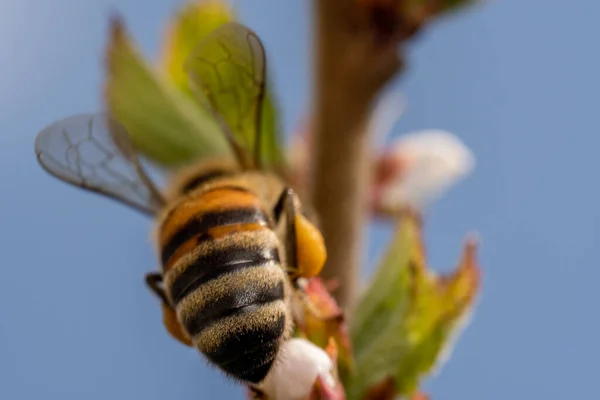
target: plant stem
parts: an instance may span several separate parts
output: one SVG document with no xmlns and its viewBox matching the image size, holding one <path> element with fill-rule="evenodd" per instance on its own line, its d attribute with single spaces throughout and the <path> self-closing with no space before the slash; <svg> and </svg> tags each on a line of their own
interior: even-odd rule
<svg viewBox="0 0 600 400">
<path fill-rule="evenodd" d="M 401 64 L 397 54 L 398 39 L 383 32 L 370 20 L 365 20 L 355 0 L 314 0 L 316 16 L 315 46 L 316 50 L 313 154 L 315 162 L 310 193 L 319 217 L 328 252 L 328 259 L 322 275 L 326 279 L 337 279 L 340 288 L 333 294 L 340 305 L 347 310 L 355 299 L 362 251 L 362 230 L 367 220 L 367 198 L 369 194 L 371 145 L 367 127 L 373 103 L 380 90 L 399 70 Z"/>
</svg>

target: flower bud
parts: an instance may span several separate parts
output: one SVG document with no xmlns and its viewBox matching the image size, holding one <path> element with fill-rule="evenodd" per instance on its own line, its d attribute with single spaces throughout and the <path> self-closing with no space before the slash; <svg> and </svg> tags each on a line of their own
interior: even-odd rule
<svg viewBox="0 0 600 400">
<path fill-rule="evenodd" d="M 267 377 L 258 387 L 268 400 L 305 400 L 311 393 L 318 377 L 322 383 L 331 387 L 337 385 L 332 372 L 334 367 L 333 362 L 327 353 L 321 348 L 304 339 L 298 338 L 293 338 L 283 343 L 278 359 L 274 363 L 273 368 Z"/>
<path fill-rule="evenodd" d="M 439 130 L 424 130 L 401 136 L 390 145 L 388 150 L 384 151 L 376 162 L 374 182 L 372 189 L 372 206 L 375 214 L 396 214 L 406 208 L 421 210 L 448 189 L 459 180 L 471 172 L 474 166 L 474 157 L 471 151 L 455 136 L 445 131 Z"/>
</svg>

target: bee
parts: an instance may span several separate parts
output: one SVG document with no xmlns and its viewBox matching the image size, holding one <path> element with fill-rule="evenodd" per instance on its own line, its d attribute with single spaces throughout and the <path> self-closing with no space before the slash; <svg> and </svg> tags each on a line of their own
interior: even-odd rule
<svg viewBox="0 0 600 400">
<path fill-rule="evenodd" d="M 213 113 L 234 155 L 232 160 L 203 159 L 175 171 L 164 188 L 156 184 L 140 152 L 125 127 L 109 114 L 82 114 L 62 119 L 38 133 L 35 144 L 38 161 L 47 172 L 61 180 L 128 205 L 154 219 L 153 237 L 161 266 L 160 271 L 146 274 L 146 284 L 162 303 L 163 322 L 170 335 L 183 344 L 196 348 L 229 377 L 250 384 L 257 384 L 264 380 L 276 361 L 282 343 L 290 337 L 293 327 L 293 297 L 300 289 L 299 278 L 311 278 L 319 273 L 326 259 L 326 252 L 321 232 L 304 214 L 299 198 L 281 175 L 261 167 L 261 119 L 258 111 L 255 122 L 253 146 L 244 145 L 239 132 L 212 102 L 203 103 Z M 258 100 L 263 98 L 265 71 L 264 50 L 257 36 L 242 25 L 231 23 L 221 27 L 232 46 L 246 46 Z M 233 56 L 223 61 L 226 67 L 236 68 L 241 64 Z M 200 100 L 219 95 L 213 90 L 205 87 Z M 228 42 L 221 41 L 220 45 L 226 50 Z"/>
</svg>

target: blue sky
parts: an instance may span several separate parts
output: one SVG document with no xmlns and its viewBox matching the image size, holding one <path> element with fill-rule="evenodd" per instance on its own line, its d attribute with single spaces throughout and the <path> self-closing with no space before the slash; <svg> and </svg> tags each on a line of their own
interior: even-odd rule
<svg viewBox="0 0 600 400">
<path fill-rule="evenodd" d="M 477 400 L 587 398 L 596 391 L 595 372 L 599 351 L 600 324 L 592 307 L 600 301 L 597 245 L 600 237 L 600 191 L 596 176 L 600 168 L 597 101 L 600 85 L 600 54 L 597 49 L 599 4 L 590 0 L 505 0 L 498 0 L 436 23 L 407 48 L 409 69 L 392 87 L 404 94 L 409 106 L 393 134 L 424 128 L 442 128 L 454 132 L 474 151 L 478 162 L 473 174 L 450 191 L 427 215 L 426 235 L 429 260 L 434 268 L 446 272 L 456 263 L 465 234 L 475 230 L 482 237 L 481 262 L 484 271 L 483 290 L 475 316 L 440 375 L 427 381 L 425 388 L 436 399 Z M 143 284 L 143 274 L 158 267 L 148 240 L 150 221 L 120 205 L 74 189 L 48 177 L 37 164 L 33 152 L 34 135 L 47 124 L 65 115 L 98 110 L 103 73 L 101 59 L 106 36 L 108 12 L 112 6 L 122 13 L 138 45 L 147 56 L 156 56 L 160 30 L 178 0 L 142 3 L 137 1 L 4 0 L 0 17 L 0 183 L 0 247 L 3 256 L 0 297 L 0 397 L 7 399 L 157 399 L 240 398 L 241 390 L 224 379 L 196 354 L 170 339 L 162 327 L 160 308 Z M 237 0 L 242 20 L 258 32 L 266 44 L 287 130 L 292 129 L 310 105 L 310 15 L 307 1 Z M 367 276 L 387 239 L 387 227 L 373 226 L 367 233 L 369 240 Z"/>
</svg>

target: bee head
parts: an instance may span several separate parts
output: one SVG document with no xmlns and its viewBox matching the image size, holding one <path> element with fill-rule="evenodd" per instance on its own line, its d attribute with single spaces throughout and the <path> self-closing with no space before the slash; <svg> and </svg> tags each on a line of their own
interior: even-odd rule
<svg viewBox="0 0 600 400">
<path fill-rule="evenodd" d="M 211 159 L 184 168 L 175 175 L 170 186 L 166 192 L 168 198 L 176 198 L 189 193 L 216 178 L 229 176 L 240 171 L 239 167 L 236 162 L 229 160 L 215 159 Z"/>
</svg>

